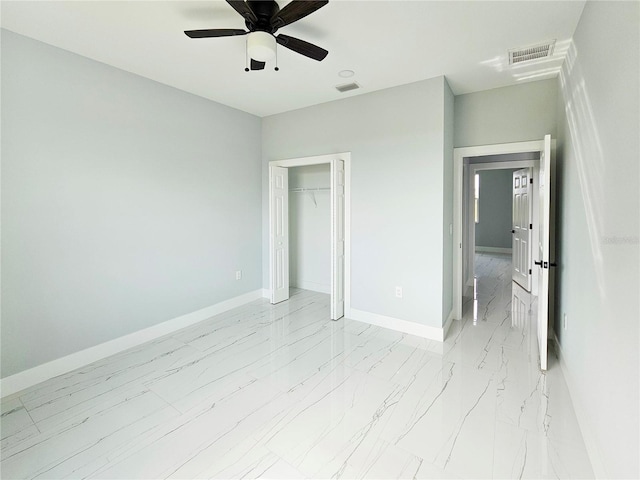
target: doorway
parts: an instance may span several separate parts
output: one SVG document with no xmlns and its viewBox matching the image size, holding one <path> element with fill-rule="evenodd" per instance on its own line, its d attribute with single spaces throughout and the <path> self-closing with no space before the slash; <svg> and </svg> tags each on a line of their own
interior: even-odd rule
<svg viewBox="0 0 640 480">
<path fill-rule="evenodd" d="M 329 291 L 331 298 L 331 319 L 336 320 L 342 317 L 350 308 L 350 153 L 335 154 L 269 162 L 269 259 L 270 297 L 272 305 L 289 299 L 291 257 L 289 204 L 291 195 L 310 194 L 317 204 L 320 193 L 329 195 L 330 228 L 329 243 Z M 289 168 L 327 165 L 329 170 L 329 185 L 306 186 L 296 185 L 298 179 L 294 180 L 293 190 L 289 184 Z"/>
<path fill-rule="evenodd" d="M 532 238 L 537 238 L 538 227 L 534 216 L 537 206 L 537 190 L 532 183 L 539 165 L 539 152 L 532 151 L 513 154 L 503 154 L 487 156 L 470 156 L 463 159 L 463 195 L 462 212 L 463 231 L 462 248 L 463 264 L 462 268 L 463 280 L 462 295 L 466 297 L 475 277 L 475 256 L 477 252 L 507 255 L 511 256 L 512 278 L 536 296 L 537 274 L 531 267 L 532 257 Z M 521 182 L 526 182 L 525 194 L 522 193 Z"/>
<path fill-rule="evenodd" d="M 470 271 L 474 268 L 471 260 L 475 255 L 470 250 L 471 230 L 469 219 L 472 210 L 469 206 L 473 196 L 467 186 L 471 183 L 470 168 L 464 168 L 472 162 L 485 163 L 493 163 L 503 155 L 524 155 L 538 152 L 539 160 L 532 167 L 534 199 L 532 228 L 536 230 L 529 247 L 530 258 L 538 268 L 532 268 L 533 278 L 531 289 L 536 298 L 537 315 L 535 319 L 539 349 L 540 369 L 547 370 L 547 350 L 549 326 L 553 309 L 553 276 L 551 267 L 555 266 L 554 226 L 555 218 L 553 206 L 555 193 L 555 144 L 550 135 L 546 135 L 543 140 L 537 141 L 458 148 L 454 149 L 454 209 L 453 240 L 454 261 L 453 290 L 453 308 L 454 318 L 462 319 L 463 296 Z M 518 162 L 505 161 L 500 168 L 519 168 L 532 166 Z"/>
</svg>

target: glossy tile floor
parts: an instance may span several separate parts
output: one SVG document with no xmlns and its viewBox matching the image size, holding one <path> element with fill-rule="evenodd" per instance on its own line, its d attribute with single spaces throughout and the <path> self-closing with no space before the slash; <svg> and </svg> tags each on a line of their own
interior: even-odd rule
<svg viewBox="0 0 640 480">
<path fill-rule="evenodd" d="M 455 321 L 444 344 L 348 320 L 329 321 L 329 296 L 297 290 L 289 301 L 272 307 L 262 299 L 166 337 L 40 384 L 2 402 L 2 478 L 509 478 L 589 478 L 593 475 L 561 371 L 552 358 L 547 374 L 538 371 L 535 329 L 531 319 L 529 295 L 511 284 L 509 258 L 496 255 L 478 255 L 476 298 L 467 300 L 465 320 Z"/>
</svg>

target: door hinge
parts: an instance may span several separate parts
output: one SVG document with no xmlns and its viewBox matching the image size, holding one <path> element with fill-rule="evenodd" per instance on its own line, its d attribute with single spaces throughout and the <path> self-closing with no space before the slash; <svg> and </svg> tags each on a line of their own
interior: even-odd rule
<svg viewBox="0 0 640 480">
<path fill-rule="evenodd" d="M 532 269 L 529 269 L 529 275 L 533 274 L 532 273 Z"/>
<path fill-rule="evenodd" d="M 531 229 L 533 229 L 533 225 L 531 223 L 529 227 Z"/>
<path fill-rule="evenodd" d="M 530 184 L 533 184 L 533 178 L 530 178 Z"/>
</svg>

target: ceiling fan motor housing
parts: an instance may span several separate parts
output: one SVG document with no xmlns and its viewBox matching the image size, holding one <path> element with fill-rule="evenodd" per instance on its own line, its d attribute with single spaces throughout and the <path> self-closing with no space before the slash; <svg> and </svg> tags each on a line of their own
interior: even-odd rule
<svg viewBox="0 0 640 480">
<path fill-rule="evenodd" d="M 254 24 L 247 20 L 245 21 L 248 31 L 262 31 L 274 34 L 277 29 L 271 24 L 271 18 L 280 10 L 278 4 L 272 0 L 249 0 L 247 2 L 257 18 L 257 22 Z"/>
</svg>

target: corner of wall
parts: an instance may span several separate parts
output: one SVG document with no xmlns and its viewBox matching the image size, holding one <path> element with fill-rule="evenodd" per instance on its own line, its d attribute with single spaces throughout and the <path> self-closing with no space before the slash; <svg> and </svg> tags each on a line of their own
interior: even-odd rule
<svg viewBox="0 0 640 480">
<path fill-rule="evenodd" d="M 454 119 L 454 104 L 455 98 L 446 78 L 443 75 L 443 192 L 443 208 L 442 241 L 443 256 L 442 269 L 442 326 L 446 325 L 451 315 L 453 304 L 453 239 L 452 235 L 453 215 L 453 157 L 455 124 Z"/>
</svg>

